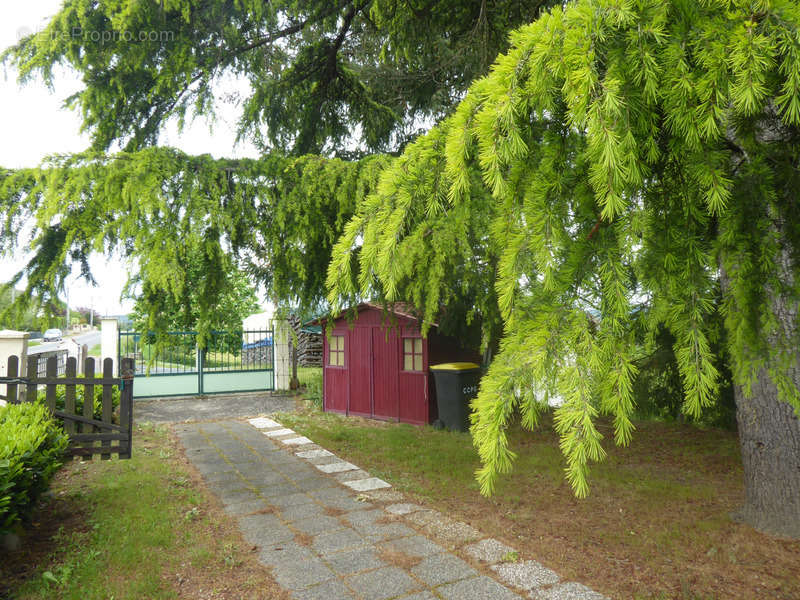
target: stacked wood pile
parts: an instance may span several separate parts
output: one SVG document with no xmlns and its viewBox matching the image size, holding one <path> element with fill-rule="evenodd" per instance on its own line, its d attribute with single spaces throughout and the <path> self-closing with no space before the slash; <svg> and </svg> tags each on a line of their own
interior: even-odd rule
<svg viewBox="0 0 800 600">
<path fill-rule="evenodd" d="M 273 341 L 271 336 L 262 341 L 246 345 L 242 350 L 242 364 L 249 366 L 256 365 L 262 368 L 272 368 L 273 362 Z"/>
<path fill-rule="evenodd" d="M 293 329 L 298 339 L 298 365 L 306 367 L 321 367 L 323 364 L 323 349 L 322 334 L 317 334 L 302 330 L 302 321 L 297 317 L 293 315 L 289 317 L 289 322 Z"/>
</svg>

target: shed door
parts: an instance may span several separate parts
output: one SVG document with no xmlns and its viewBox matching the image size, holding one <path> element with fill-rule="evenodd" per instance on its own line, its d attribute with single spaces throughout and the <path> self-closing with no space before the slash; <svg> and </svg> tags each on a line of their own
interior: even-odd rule
<svg viewBox="0 0 800 600">
<path fill-rule="evenodd" d="M 372 328 L 373 358 L 373 416 L 377 418 L 395 420 L 399 419 L 398 394 L 398 381 L 399 341 L 394 327 L 388 332 L 388 339 L 385 328 Z"/>
<path fill-rule="evenodd" d="M 426 341 L 421 338 L 417 332 L 405 332 L 399 344 L 401 356 L 398 363 L 400 367 L 399 380 L 399 420 L 406 423 L 423 424 L 428 422 L 429 415 L 427 389 L 428 385 L 427 376 L 427 366 L 428 362 Z"/>
<path fill-rule="evenodd" d="M 349 365 L 350 391 L 348 413 L 360 416 L 372 417 L 371 402 L 371 375 L 370 371 L 371 343 L 371 328 L 356 327 L 349 334 L 350 341 L 349 348 Z"/>
<path fill-rule="evenodd" d="M 334 332 L 336 348 L 333 352 L 335 358 L 331 358 L 331 350 L 328 338 L 324 335 L 323 345 L 324 351 L 324 402 L 325 410 L 329 411 L 345 413 L 347 409 L 348 383 L 348 376 L 346 354 L 349 344 L 347 338 L 347 330 Z"/>
</svg>

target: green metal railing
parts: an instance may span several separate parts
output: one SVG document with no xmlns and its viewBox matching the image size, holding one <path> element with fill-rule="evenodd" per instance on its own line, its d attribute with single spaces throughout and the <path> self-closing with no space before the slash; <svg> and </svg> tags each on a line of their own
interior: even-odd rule
<svg viewBox="0 0 800 600">
<path fill-rule="evenodd" d="M 169 332 L 167 344 L 161 343 L 157 348 L 155 335 L 135 332 L 119 332 L 119 357 L 133 360 L 135 377 L 144 378 L 137 386 L 137 397 L 167 396 L 266 390 L 274 389 L 274 331 L 265 329 L 226 332 L 214 331 L 207 336 L 205 348 L 199 348 L 197 331 Z"/>
</svg>

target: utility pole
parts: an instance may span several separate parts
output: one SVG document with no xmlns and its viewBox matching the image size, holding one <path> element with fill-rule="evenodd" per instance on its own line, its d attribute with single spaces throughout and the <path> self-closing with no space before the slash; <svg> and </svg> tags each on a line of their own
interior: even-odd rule
<svg viewBox="0 0 800 600">
<path fill-rule="evenodd" d="M 70 324 L 70 320 L 69 297 L 69 291 L 67 286 L 65 285 L 66 306 L 65 313 L 66 322 L 65 329 L 65 333 L 68 332 Z"/>
</svg>

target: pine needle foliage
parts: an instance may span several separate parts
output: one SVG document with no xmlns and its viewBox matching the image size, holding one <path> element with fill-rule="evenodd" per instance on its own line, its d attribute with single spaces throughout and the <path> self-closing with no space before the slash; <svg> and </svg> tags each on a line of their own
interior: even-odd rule
<svg viewBox="0 0 800 600">
<path fill-rule="evenodd" d="M 579 0 L 554 9 L 510 34 L 511 50 L 498 57 L 488 76 L 475 82 L 452 116 L 417 141 L 381 175 L 375 194 L 367 198 L 335 247 L 328 274 L 329 300 L 344 306 L 357 293 L 408 298 L 424 308 L 428 321 L 454 290 L 479 275 L 494 277 L 494 293 L 474 296 L 477 306 L 496 301 L 505 328 L 499 354 L 483 378 L 472 416 L 472 434 L 483 465 L 477 474 L 483 494 L 493 493 L 498 476 L 511 470 L 514 456 L 504 432 L 517 411 L 525 427 L 534 428 L 543 409 L 553 400 L 567 478 L 579 498 L 588 494 L 588 465 L 604 456 L 598 416 L 612 417 L 615 444 L 628 444 L 633 433 L 634 385 L 641 345 L 633 334 L 635 319 L 652 342 L 659 330 L 670 331 L 684 392 L 683 412 L 695 417 L 714 402 L 720 384 L 709 335 L 720 295 L 735 383 L 746 386 L 764 366 L 799 416 L 800 396 L 790 374 L 797 364 L 800 228 L 798 163 L 800 148 L 800 5 L 788 0 Z M 794 327 L 782 328 L 776 315 L 781 306 L 794 307 Z"/>
<path fill-rule="evenodd" d="M 379 156 L 352 162 L 309 156 L 290 158 L 275 154 L 259 160 L 217 160 L 207 155 L 191 156 L 170 148 L 151 148 L 108 156 L 92 153 L 52 157 L 39 168 L 3 172 L 0 176 L 0 204 L 3 216 L 0 252 L 11 252 L 26 243 L 19 238 L 33 224 L 29 246 L 33 258 L 7 285 L 13 285 L 27 276 L 26 291 L 9 310 L 16 310 L 35 299 L 44 300 L 61 290 L 74 262 L 81 264 L 85 276 L 91 280 L 88 259 L 91 251 L 131 258 L 131 282 L 140 287 L 141 312 L 151 316 L 150 327 L 164 334 L 169 322 L 158 315 L 182 309 L 195 317 L 201 341 L 214 321 L 212 316 L 229 282 L 229 274 L 241 265 L 278 304 L 305 308 L 317 306 L 324 298 L 324 279 L 332 244 L 355 211 L 356 204 L 373 189 L 378 172 L 389 159 Z"/>
<path fill-rule="evenodd" d="M 343 154 L 357 146 L 359 150 L 382 151 L 397 149 L 418 134 L 420 121 L 432 121 L 447 113 L 475 78 L 484 74 L 498 52 L 507 48 L 507 30 L 531 19 L 552 0 L 454 0 L 423 2 L 407 0 L 146 0 L 63 0 L 59 10 L 42 30 L 23 39 L 0 56 L 4 62 L 16 68 L 23 82 L 39 76 L 52 86 L 55 66 L 67 66 L 81 75 L 83 86 L 65 101 L 68 106 L 79 110 L 94 150 L 122 149 L 132 151 L 155 145 L 166 124 L 172 120 L 180 126 L 198 115 L 211 122 L 220 103 L 232 104 L 238 112 L 238 134 L 267 151 L 278 149 L 294 155 L 310 153 Z M 248 82 L 231 91 L 231 78 Z"/>
</svg>

